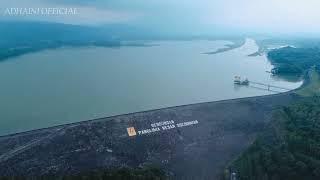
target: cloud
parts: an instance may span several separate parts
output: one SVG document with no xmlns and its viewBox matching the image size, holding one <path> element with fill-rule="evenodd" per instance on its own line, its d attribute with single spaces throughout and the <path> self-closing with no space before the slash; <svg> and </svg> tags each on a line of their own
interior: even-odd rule
<svg viewBox="0 0 320 180">
<path fill-rule="evenodd" d="M 296 0 L 228 0 L 223 1 L 207 3 L 207 7 L 202 8 L 203 12 L 207 12 L 206 16 L 203 16 L 204 18 L 203 22 L 210 23 L 218 23 L 221 25 L 232 28 L 237 28 L 261 31 L 284 32 L 316 32 L 320 30 L 320 12 L 317 7 L 320 7 L 320 1 L 316 0 L 305 0 L 307 1 Z"/>
<path fill-rule="evenodd" d="M 78 8 L 80 13 L 76 16 L 46 18 L 50 21 L 54 21 L 77 24 L 104 24 L 113 23 L 134 24 L 167 31 L 196 32 L 209 33 L 214 30 L 218 26 L 235 30 L 235 29 L 252 31 L 277 32 L 318 32 L 320 29 L 320 11 L 317 10 L 320 5 L 319 0 L 237 0 L 179 0 L 11 0 L 6 2 L 0 1 L 0 7 L 13 6 L 47 6 L 74 7 Z"/>
</svg>

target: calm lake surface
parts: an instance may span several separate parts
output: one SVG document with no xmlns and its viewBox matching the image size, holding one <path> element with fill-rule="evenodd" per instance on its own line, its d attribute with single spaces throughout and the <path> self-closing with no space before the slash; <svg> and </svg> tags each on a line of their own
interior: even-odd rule
<svg viewBox="0 0 320 180">
<path fill-rule="evenodd" d="M 173 41 L 153 42 L 159 46 L 141 47 L 103 48 L 99 47 L 73 48 L 64 48 L 43 51 L 14 58 L 0 63 L 0 135 L 7 134 L 62 124 L 127 113 L 171 106 L 202 102 L 270 94 L 274 92 L 257 89 L 252 87 L 238 87 L 233 84 L 234 76 L 239 75 L 250 80 L 285 87 L 292 89 L 300 86 L 302 82 L 289 82 L 271 77 L 266 71 L 270 71 L 272 67 L 265 56 L 251 57 L 246 56 L 258 50 L 258 48 L 253 39 L 247 39 L 245 45 L 239 48 L 213 55 L 207 55 L 202 53 L 216 50 L 231 42 L 223 41 Z"/>
</svg>

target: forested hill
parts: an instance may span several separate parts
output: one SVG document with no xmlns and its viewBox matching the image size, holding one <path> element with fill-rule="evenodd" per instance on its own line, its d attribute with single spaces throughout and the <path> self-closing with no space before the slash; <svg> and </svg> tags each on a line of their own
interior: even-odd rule
<svg viewBox="0 0 320 180">
<path fill-rule="evenodd" d="M 274 115 L 274 119 L 264 134 L 259 138 L 255 142 L 248 150 L 233 163 L 233 168 L 240 180 L 320 180 L 320 97 L 312 97 L 280 110 Z"/>
<path fill-rule="evenodd" d="M 57 23 L 35 22 L 0 22 L 0 32 L 1 36 L 0 45 L 0 61 L 12 57 L 21 55 L 27 53 L 39 51 L 45 49 L 53 48 L 57 48 L 63 46 L 86 46 L 90 45 L 103 46 L 120 46 L 120 41 L 105 31 L 98 28 L 82 26 L 62 24 Z"/>
<path fill-rule="evenodd" d="M 19 21 L 4 21 L 0 23 L 0 32 L 2 36 L 1 40 L 1 44 L 6 43 L 12 43 L 13 45 L 17 43 L 23 43 L 39 41 L 52 40 L 68 41 L 73 40 L 90 40 L 94 39 L 103 38 L 102 33 L 99 29 L 91 27 L 75 25 L 63 24 L 59 23 L 39 22 L 33 22 L 25 21 L 27 22 Z M 106 37 L 103 39 L 110 39 L 110 37 Z"/>
<path fill-rule="evenodd" d="M 290 46 L 282 48 L 271 50 L 272 51 L 268 52 L 268 57 L 271 62 L 275 67 L 272 71 L 274 74 L 279 75 L 295 75 L 301 77 L 306 70 L 315 65 L 318 66 L 320 65 L 320 50 L 318 47 L 310 48 L 300 48 L 288 47 Z"/>
</svg>

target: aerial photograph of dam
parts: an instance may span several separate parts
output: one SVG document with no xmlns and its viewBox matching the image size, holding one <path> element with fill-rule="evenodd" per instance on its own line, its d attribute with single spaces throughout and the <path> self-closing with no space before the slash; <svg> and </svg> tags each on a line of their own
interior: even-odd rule
<svg viewBox="0 0 320 180">
<path fill-rule="evenodd" d="M 295 0 L 258 0 L 202 0 L 196 1 L 104 0 L 2 0 L 0 6 L 0 179 L 10 180 L 21 179 L 159 179 L 276 180 L 320 180 L 320 30 L 318 9 L 320 2 L 313 0 L 306 2 Z"/>
</svg>

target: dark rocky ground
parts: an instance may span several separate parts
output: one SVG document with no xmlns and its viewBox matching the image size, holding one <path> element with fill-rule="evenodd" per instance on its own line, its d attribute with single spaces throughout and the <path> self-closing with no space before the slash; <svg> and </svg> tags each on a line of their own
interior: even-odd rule
<svg viewBox="0 0 320 180">
<path fill-rule="evenodd" d="M 286 105 L 300 97 L 291 92 L 282 94 L 196 104 L 169 108 L 118 116 L 71 124 L 0 137 L 0 176 L 25 175 L 25 176 L 54 174 L 76 174 L 80 172 L 101 168 L 136 167 L 143 167 L 151 164 L 159 166 L 164 169 L 167 174 L 175 179 L 218 179 L 226 165 L 250 145 L 269 120 L 272 115 L 271 111 L 278 106 Z M 129 137 L 126 128 L 133 126 L 136 131 L 151 128 L 150 123 L 173 120 L 176 124 L 181 122 L 197 120 L 198 124 L 140 135 Z"/>
</svg>

